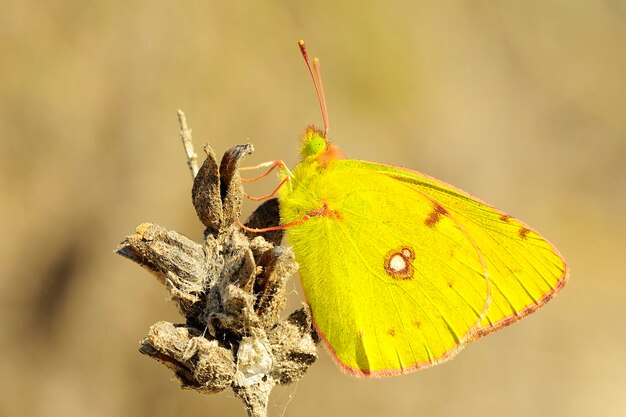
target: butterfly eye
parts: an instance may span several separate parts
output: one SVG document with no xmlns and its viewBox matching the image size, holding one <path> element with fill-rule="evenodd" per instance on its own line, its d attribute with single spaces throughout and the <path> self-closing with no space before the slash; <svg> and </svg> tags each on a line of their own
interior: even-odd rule
<svg viewBox="0 0 626 417">
<path fill-rule="evenodd" d="M 316 155 L 326 150 L 327 146 L 326 140 L 322 137 L 316 135 L 309 139 L 305 144 L 303 151 L 305 157 L 309 156 Z"/>
</svg>

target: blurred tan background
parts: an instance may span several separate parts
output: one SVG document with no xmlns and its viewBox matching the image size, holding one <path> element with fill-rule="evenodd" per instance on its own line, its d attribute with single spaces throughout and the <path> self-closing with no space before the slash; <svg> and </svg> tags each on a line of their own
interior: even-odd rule
<svg viewBox="0 0 626 417">
<path fill-rule="evenodd" d="M 529 222 L 558 246 L 572 267 L 571 281 L 562 294 L 538 314 L 468 347 L 454 361 L 408 376 L 383 380 L 356 380 L 341 374 L 324 351 L 300 384 L 276 390 L 269 409 L 272 416 L 613 416 L 626 415 L 625 313 L 626 289 L 626 2 L 617 0 L 533 2 L 509 1 L 361 3 L 268 1 L 255 3 L 204 1 L 26 1 L 6 3 L 0 15 L 0 219 L 3 237 L 0 247 L 0 416 L 244 416 L 244 410 L 230 392 L 209 396 L 179 390 L 168 369 L 137 353 L 138 342 L 154 321 L 180 321 L 163 288 L 147 273 L 112 251 L 140 222 L 153 221 L 200 241 L 203 231 L 190 202 L 191 181 L 178 135 L 176 109 L 185 110 L 198 148 L 209 141 L 218 153 L 249 138 L 257 149 L 249 164 L 282 158 L 290 165 L 297 163 L 298 135 L 307 124 L 321 122 L 311 83 L 295 42 L 304 37 L 312 55 L 320 55 L 330 114 L 332 139 L 351 157 L 408 166 L 450 182 Z M 277 184 L 272 178 L 248 188 L 257 196 Z M 291 297 L 296 304 L 299 285 L 294 277 Z"/>
</svg>

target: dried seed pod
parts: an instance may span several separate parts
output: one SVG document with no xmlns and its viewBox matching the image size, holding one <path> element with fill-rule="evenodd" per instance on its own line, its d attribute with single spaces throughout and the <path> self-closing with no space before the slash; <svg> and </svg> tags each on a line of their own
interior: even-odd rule
<svg viewBox="0 0 626 417">
<path fill-rule="evenodd" d="M 219 232 L 223 223 L 223 214 L 220 190 L 220 178 L 218 164 L 214 153 L 211 147 L 207 145 L 204 149 L 207 156 L 194 179 L 192 190 L 192 201 L 199 219 L 208 229 L 215 233 Z"/>
</svg>

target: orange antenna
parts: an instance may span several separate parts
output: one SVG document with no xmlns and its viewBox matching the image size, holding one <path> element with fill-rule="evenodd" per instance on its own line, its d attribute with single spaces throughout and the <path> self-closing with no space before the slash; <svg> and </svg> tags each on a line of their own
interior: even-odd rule
<svg viewBox="0 0 626 417">
<path fill-rule="evenodd" d="M 302 39 L 298 43 L 301 52 L 313 81 L 321 112 L 324 126 L 324 137 L 326 137 L 329 129 L 329 124 L 325 96 L 322 82 L 319 61 L 318 57 L 313 59 L 313 68 L 310 63 L 305 43 Z"/>
<path fill-rule="evenodd" d="M 313 67 L 318 79 L 318 84 L 321 95 L 321 102 L 320 106 L 323 106 L 322 111 L 322 115 L 324 122 L 324 135 L 326 138 L 329 128 L 329 124 L 327 108 L 324 89 L 322 81 L 320 65 L 318 58 L 313 58 Z"/>
</svg>

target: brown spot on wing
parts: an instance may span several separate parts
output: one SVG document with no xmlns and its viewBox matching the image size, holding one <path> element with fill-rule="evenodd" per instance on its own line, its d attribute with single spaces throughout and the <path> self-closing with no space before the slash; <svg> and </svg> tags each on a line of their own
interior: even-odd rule
<svg viewBox="0 0 626 417">
<path fill-rule="evenodd" d="M 508 222 L 511 217 L 507 214 L 503 214 L 499 217 L 500 219 L 501 220 L 505 222 Z"/>
<path fill-rule="evenodd" d="M 321 217 L 323 216 L 341 220 L 342 216 L 341 215 L 338 211 L 330 209 L 327 202 L 326 201 L 322 200 L 322 207 L 319 208 L 307 213 L 310 217 Z"/>
<path fill-rule="evenodd" d="M 528 228 L 524 227 L 521 228 L 520 228 L 518 232 L 519 236 L 523 239 L 527 239 L 527 235 L 531 232 L 530 231 Z"/>
<path fill-rule="evenodd" d="M 414 324 L 416 328 L 421 329 L 422 327 L 422 322 L 418 320 L 417 320 L 412 324 Z"/>
<path fill-rule="evenodd" d="M 439 204 L 435 202 L 433 211 L 431 212 L 424 222 L 426 226 L 430 227 L 434 227 L 435 225 L 440 219 L 442 215 L 447 215 L 448 213 L 446 209 Z"/>
<path fill-rule="evenodd" d="M 390 336 L 394 337 L 396 335 L 396 331 L 395 328 L 390 328 L 387 332 Z"/>
</svg>

